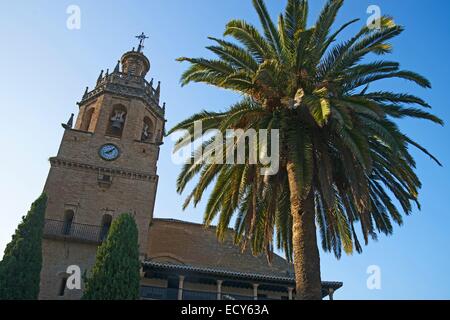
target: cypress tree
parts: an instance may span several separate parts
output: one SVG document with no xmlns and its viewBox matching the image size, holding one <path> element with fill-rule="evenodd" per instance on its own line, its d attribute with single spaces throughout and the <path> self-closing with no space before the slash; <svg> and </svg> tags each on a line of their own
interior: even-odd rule
<svg viewBox="0 0 450 320">
<path fill-rule="evenodd" d="M 38 299 L 40 279 L 40 274 L 42 266 L 42 237 L 47 200 L 47 196 L 43 193 L 32 205 L 27 215 L 23 217 L 11 241 L 6 247 L 2 261 L 0 263 L 0 300 L 33 300 Z"/>
<path fill-rule="evenodd" d="M 128 214 L 123 214 L 114 220 L 106 240 L 98 249 L 95 263 L 85 283 L 85 291 L 82 299 L 87 300 L 135 300 L 139 298 L 140 266 L 138 244 L 138 230 L 133 217 Z"/>
</svg>

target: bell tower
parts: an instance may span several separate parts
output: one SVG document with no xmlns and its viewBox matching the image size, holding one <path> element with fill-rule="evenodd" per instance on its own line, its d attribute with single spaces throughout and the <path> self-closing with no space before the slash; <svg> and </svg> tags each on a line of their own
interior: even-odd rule
<svg viewBox="0 0 450 320">
<path fill-rule="evenodd" d="M 87 88 L 79 104 L 79 111 L 74 125 L 72 116 L 68 123 L 63 124 L 64 132 L 57 156 L 50 158 L 51 167 L 44 189 L 48 197 L 43 243 L 43 263 L 41 278 L 40 299 L 80 299 L 83 290 L 70 290 L 66 288 L 68 266 L 79 266 L 82 274 L 90 269 L 94 263 L 97 248 L 106 237 L 110 225 L 114 218 L 123 213 L 129 213 L 134 216 L 139 230 L 139 244 L 141 259 L 146 258 L 148 231 L 152 218 L 158 181 L 157 168 L 160 147 L 162 143 L 165 121 L 165 106 L 160 107 L 160 82 L 155 87 L 153 78 L 149 83 L 145 78 L 150 69 L 150 61 L 142 52 L 145 35 L 137 36 L 140 41 L 138 49 L 126 52 L 117 63 L 113 71 L 101 72 L 93 89 Z"/>
</svg>

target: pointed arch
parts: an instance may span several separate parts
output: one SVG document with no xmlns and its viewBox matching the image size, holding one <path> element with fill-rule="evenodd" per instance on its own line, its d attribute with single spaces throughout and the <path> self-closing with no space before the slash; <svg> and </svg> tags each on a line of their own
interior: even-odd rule
<svg viewBox="0 0 450 320">
<path fill-rule="evenodd" d="M 89 107 L 84 113 L 80 129 L 82 131 L 90 131 L 90 129 L 95 109 L 94 107 Z"/>
</svg>

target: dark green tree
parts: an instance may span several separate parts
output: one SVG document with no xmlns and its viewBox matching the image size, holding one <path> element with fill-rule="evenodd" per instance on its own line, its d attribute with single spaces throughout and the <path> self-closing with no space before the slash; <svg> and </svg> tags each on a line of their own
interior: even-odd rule
<svg viewBox="0 0 450 320">
<path fill-rule="evenodd" d="M 337 27 L 334 22 L 345 0 L 328 0 L 313 25 L 308 25 L 308 0 L 288 0 L 285 12 L 279 15 L 278 24 L 273 21 L 263 0 L 252 0 L 263 28 L 258 28 L 243 20 L 232 20 L 226 26 L 224 34 L 228 39 L 209 38 L 214 43 L 206 48 L 217 56 L 213 58 L 179 58 L 191 64 L 181 78 L 182 84 L 203 83 L 239 93 L 243 98 L 236 104 L 220 112 L 200 112 L 176 125 L 170 132 L 184 129 L 186 134 L 177 142 L 175 151 L 190 144 L 196 121 L 202 121 L 203 130 L 218 129 L 225 137 L 228 129 L 280 130 L 279 171 L 271 176 L 261 174 L 261 166 L 248 162 L 243 164 L 213 163 L 205 161 L 193 161 L 183 167 L 177 182 L 178 192 L 184 192 L 189 181 L 195 184 L 184 205 L 198 204 L 206 192 L 211 190 L 203 221 L 208 225 L 218 217 L 218 235 L 221 239 L 235 216 L 236 243 L 251 247 L 255 255 L 265 251 L 270 258 L 275 240 L 295 266 L 297 299 L 321 299 L 320 259 L 318 245 L 340 257 L 343 252 L 349 254 L 362 251 L 361 237 L 366 244 L 380 233 L 393 234 L 393 224 L 403 224 L 402 212 L 409 216 L 415 203 L 419 206 L 418 195 L 421 183 L 415 172 L 415 161 L 410 151 L 414 146 L 437 161 L 425 148 L 401 131 L 398 119 L 409 118 L 428 120 L 442 125 L 443 121 L 427 111 L 431 106 L 421 98 L 406 92 L 398 92 L 393 85 L 388 92 L 375 89 L 385 80 L 402 79 L 424 88 L 432 87 L 428 80 L 415 72 L 401 69 L 399 62 L 381 59 L 393 50 L 390 42 L 405 29 L 388 17 L 380 17 L 380 28 L 371 28 L 364 24 L 346 41 L 341 32 L 359 22 L 355 19 Z M 194 155 L 199 155 L 201 150 L 216 150 L 216 139 L 210 139 L 198 148 Z M 227 154 L 234 154 L 243 139 L 236 139 L 235 144 L 222 146 Z M 248 154 L 264 150 L 264 145 L 246 145 Z M 317 240 L 316 225 L 322 238 Z M 362 231 L 357 233 L 358 224 Z"/>
<path fill-rule="evenodd" d="M 139 296 L 140 266 L 138 244 L 138 232 L 136 224 L 133 217 L 129 214 L 123 214 L 113 221 L 106 241 L 99 248 L 97 254 L 96 261 L 92 270 L 86 280 L 85 292 L 82 299 L 87 300 L 137 300 Z"/>
<path fill-rule="evenodd" d="M 7 246 L 4 253 L 3 259 L 0 263 L 0 300 L 34 300 L 38 298 L 39 291 L 40 275 L 42 264 L 42 237 L 47 199 L 46 195 L 42 194 L 32 205 L 26 216 L 24 216 L 10 242 Z"/>
</svg>

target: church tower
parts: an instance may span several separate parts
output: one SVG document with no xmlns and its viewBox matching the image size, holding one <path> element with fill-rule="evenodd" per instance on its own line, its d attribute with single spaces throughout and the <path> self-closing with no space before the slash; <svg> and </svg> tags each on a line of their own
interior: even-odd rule
<svg viewBox="0 0 450 320">
<path fill-rule="evenodd" d="M 114 218 L 123 213 L 129 213 L 133 215 L 138 226 L 140 255 L 143 260 L 146 256 L 149 225 L 152 219 L 158 181 L 157 170 L 157 163 L 164 130 L 164 106 L 160 107 L 160 82 L 155 86 L 152 78 L 149 83 L 145 78 L 150 69 L 150 62 L 142 52 L 145 35 L 141 34 L 139 48 L 125 53 L 112 72 L 108 70 L 100 73 L 94 89 L 87 88 L 80 102 L 77 119 L 73 124 L 73 115 L 67 124 L 62 124 L 65 130 L 57 156 L 50 158 L 51 167 L 44 189 L 48 196 L 43 245 L 43 262 L 40 295 L 40 299 L 80 299 L 83 290 L 66 290 L 67 270 L 68 266 L 79 266 L 82 274 L 91 268 L 94 262 L 97 248 L 104 239 Z"/>
</svg>

